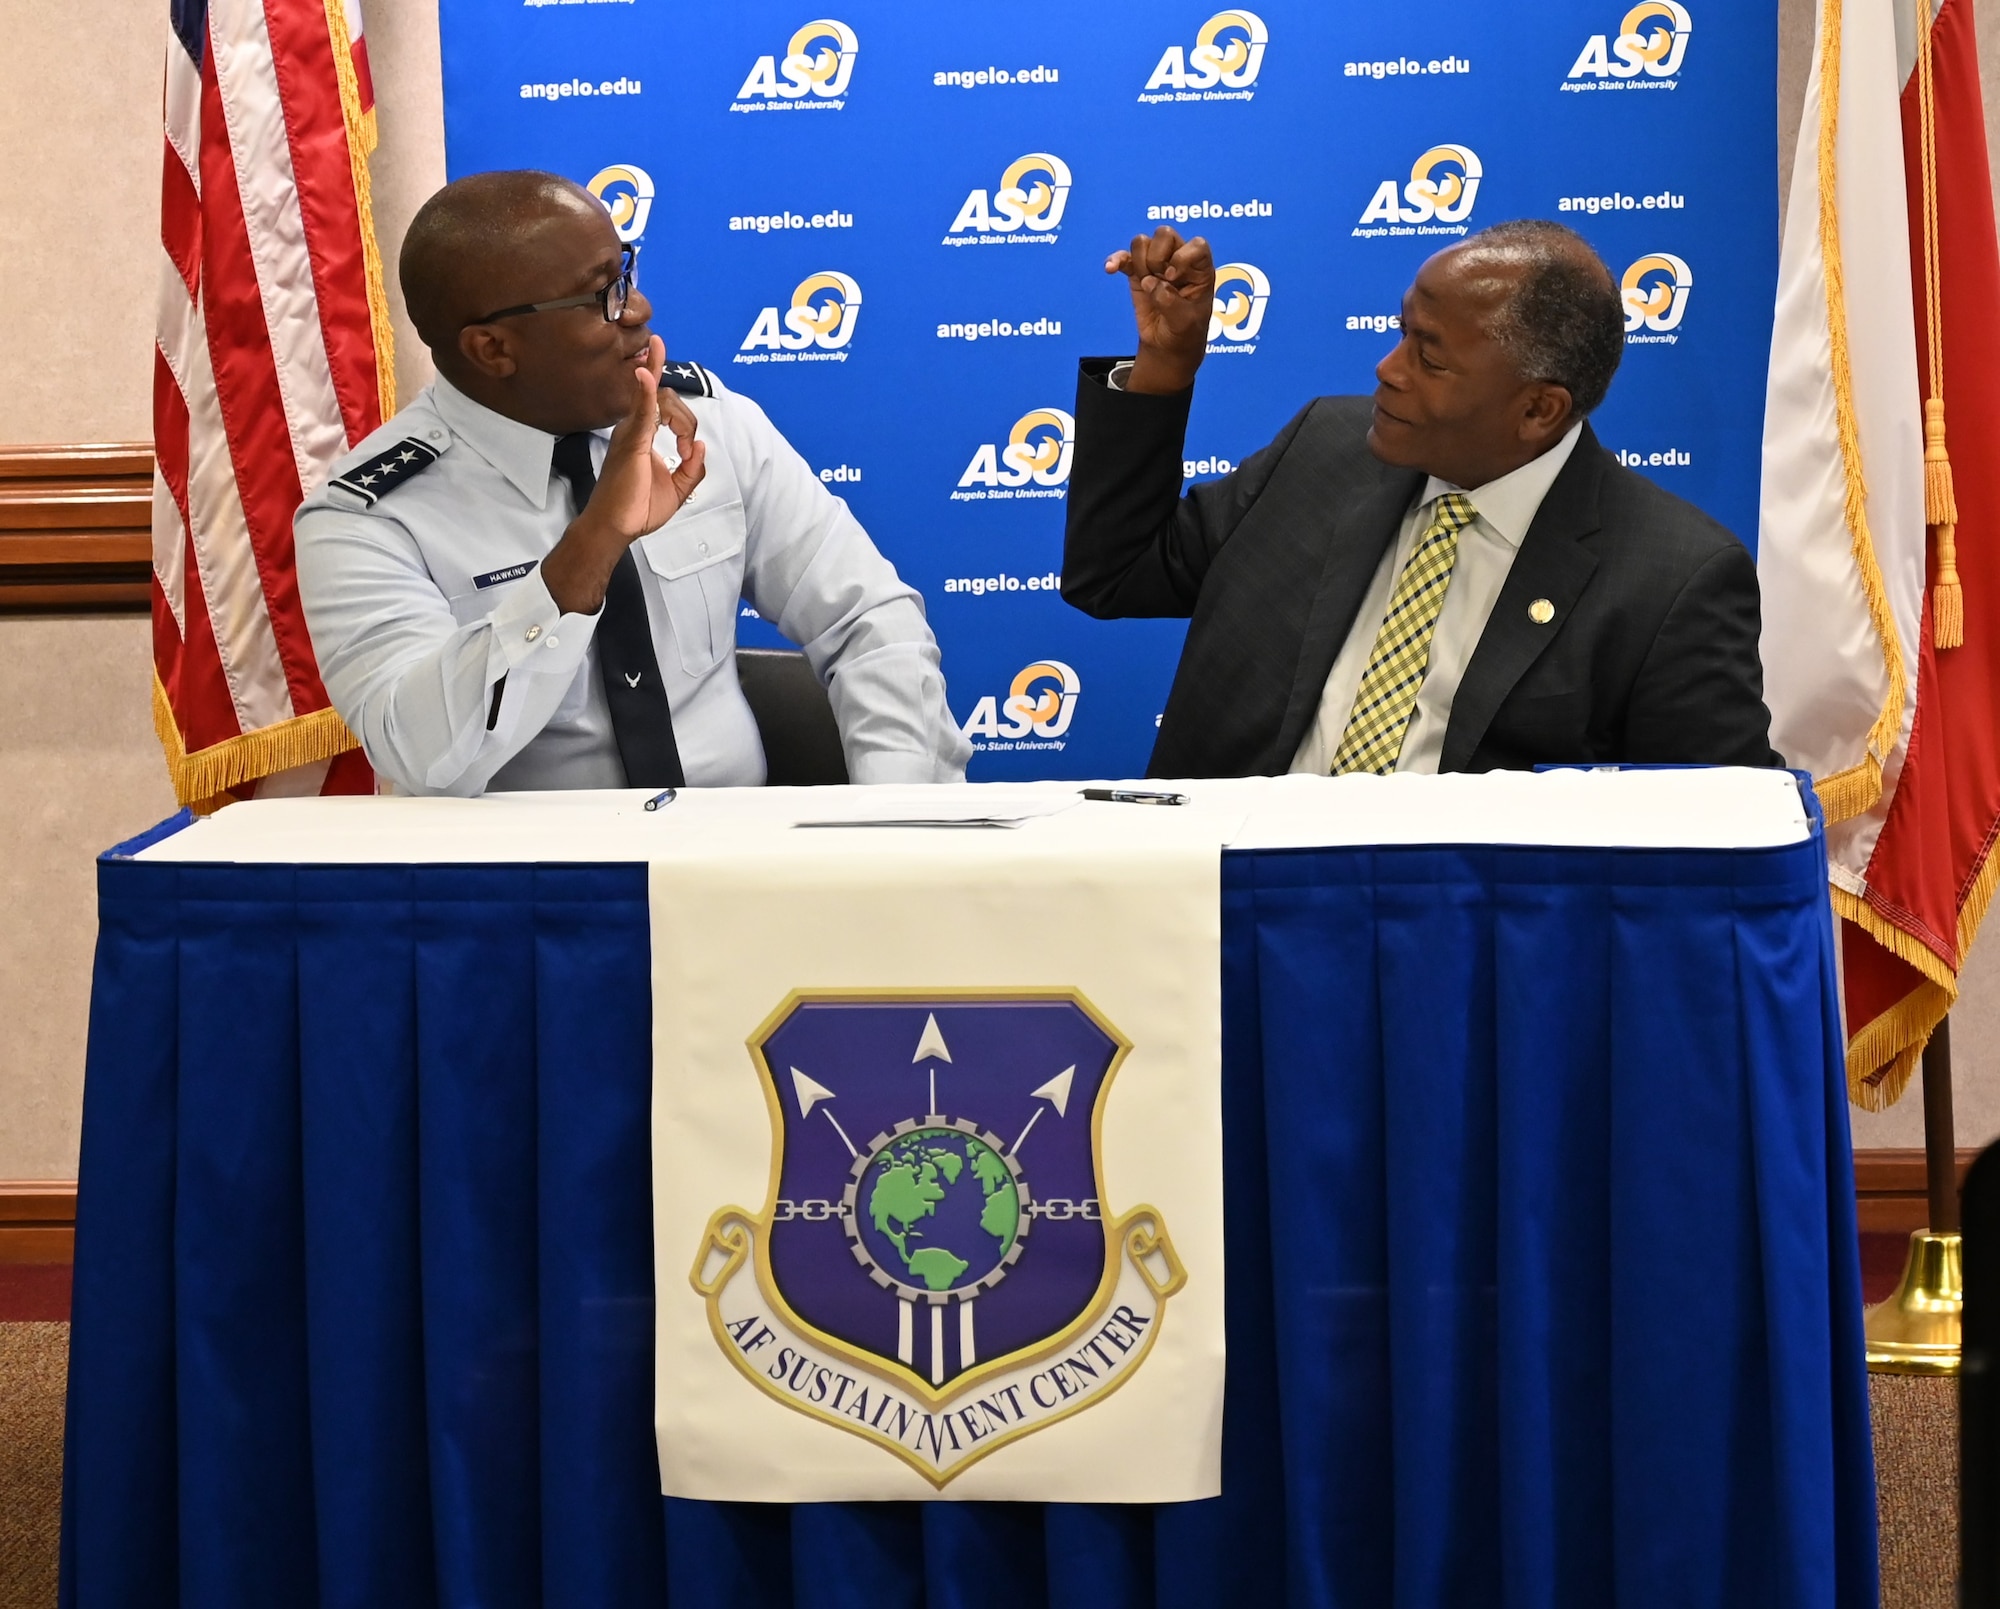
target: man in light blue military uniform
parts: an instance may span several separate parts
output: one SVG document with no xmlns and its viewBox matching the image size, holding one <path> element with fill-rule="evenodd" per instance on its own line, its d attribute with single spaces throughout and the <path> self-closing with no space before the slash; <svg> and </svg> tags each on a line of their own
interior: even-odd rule
<svg viewBox="0 0 2000 1609">
<path fill-rule="evenodd" d="M 734 673 L 735 623 L 741 598 L 804 648 L 830 695 L 852 780 L 863 784 L 961 781 L 969 748 L 948 711 L 939 653 L 918 598 L 756 405 L 693 363 L 668 364 L 633 276 L 636 248 L 621 247 L 603 206 L 577 185 L 545 173 L 488 173 L 453 182 L 424 205 L 406 237 L 399 269 L 411 317 L 436 359 L 437 380 L 342 461 L 295 521 L 300 592 L 326 688 L 379 775 L 402 793 L 465 795 L 508 789 L 761 784 L 766 770 L 758 729 Z"/>
</svg>

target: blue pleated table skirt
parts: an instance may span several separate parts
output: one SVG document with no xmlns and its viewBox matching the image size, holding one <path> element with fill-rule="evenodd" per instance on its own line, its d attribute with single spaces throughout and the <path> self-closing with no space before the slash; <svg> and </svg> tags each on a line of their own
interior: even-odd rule
<svg viewBox="0 0 2000 1609">
<path fill-rule="evenodd" d="M 717 1505 L 660 1498 L 653 1440 L 648 906 L 643 866 L 222 866 L 105 858 L 85 1100 L 63 1528 L 63 1603 L 88 1609 L 454 1606 L 965 1606 L 1658 1606 L 1867 1606 L 1876 1602 L 1874 1504 L 1844 1077 L 1820 839 L 1783 849 L 1719 852 L 1447 848 L 1234 852 L 1224 856 L 1224 1113 L 1229 1357 L 1222 1498 L 1173 1507 L 988 1504 Z"/>
</svg>

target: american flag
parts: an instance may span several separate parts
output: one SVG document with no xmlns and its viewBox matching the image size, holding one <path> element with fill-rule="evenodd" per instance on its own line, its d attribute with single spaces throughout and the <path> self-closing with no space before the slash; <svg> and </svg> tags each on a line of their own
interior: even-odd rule
<svg viewBox="0 0 2000 1609">
<path fill-rule="evenodd" d="M 368 157 L 375 144 L 375 116 L 358 0 L 173 0 L 165 70 L 161 272 L 154 385 L 154 715 L 180 800 L 203 809 L 252 792 L 372 792 L 373 776 L 324 692 L 300 604 L 294 570 L 292 518 L 304 496 L 326 478 L 333 462 L 395 411 L 391 337 L 370 205 Z"/>
</svg>

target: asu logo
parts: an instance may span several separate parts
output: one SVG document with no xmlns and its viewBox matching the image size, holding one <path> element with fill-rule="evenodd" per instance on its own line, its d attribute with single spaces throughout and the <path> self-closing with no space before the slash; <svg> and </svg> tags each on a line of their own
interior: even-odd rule
<svg viewBox="0 0 2000 1609">
<path fill-rule="evenodd" d="M 1257 15 L 1242 9 L 1220 11 L 1203 24 L 1190 51 L 1176 44 L 1165 49 L 1138 99 L 1151 105 L 1176 100 L 1250 100 L 1269 38 L 1266 26 Z"/>
<path fill-rule="evenodd" d="M 1080 682 L 1074 669 L 1062 662 L 1045 658 L 1023 668 L 1014 678 L 1004 701 L 989 694 L 980 698 L 961 730 L 968 739 L 1000 739 L 1003 747 L 1062 747 L 1062 742 L 1045 743 L 1032 740 L 1061 740 L 1069 729 L 1080 691 Z"/>
<path fill-rule="evenodd" d="M 844 103 L 858 51 L 858 37 L 850 26 L 834 19 L 819 19 L 806 24 L 793 34 L 786 54 L 781 60 L 772 55 L 759 56 L 736 95 L 731 111 L 814 109 L 840 109 Z"/>
<path fill-rule="evenodd" d="M 986 495 L 1060 496 L 1071 467 L 1075 429 L 1074 416 L 1059 408 L 1040 408 L 1023 415 L 1013 426 L 1006 444 L 981 444 L 957 483 L 959 488 L 985 487 L 996 489 Z"/>
<path fill-rule="evenodd" d="M 1142 1205 L 1117 1215 L 1106 1200 L 1101 1150 L 1105 1096 L 1131 1045 L 1076 990 L 882 994 L 794 992 L 748 1042 L 773 1126 L 769 1197 L 761 1212 L 725 1205 L 711 1218 L 689 1274 L 717 1344 L 749 1382 L 788 1407 L 875 1444 L 939 1487 L 1001 1446 L 1098 1403 L 1145 1363 L 1171 1298 L 1187 1281 L 1158 1210 Z"/>
<path fill-rule="evenodd" d="M 828 270 L 811 275 L 796 287 L 788 308 L 764 307 L 741 344 L 740 354 L 767 351 L 779 359 L 792 353 L 806 358 L 847 357 L 845 350 L 853 335 L 863 295 L 857 282 L 845 273 Z"/>
<path fill-rule="evenodd" d="M 1654 253 L 1639 258 L 1626 269 L 1621 282 L 1621 298 L 1625 312 L 1625 328 L 1628 344 L 1648 343 L 1662 338 L 1669 345 L 1677 338 L 1671 334 L 1681 325 L 1692 286 L 1692 272 L 1687 262 L 1672 253 Z"/>
<path fill-rule="evenodd" d="M 1642 0 L 1625 14 L 1619 34 L 1613 39 L 1601 34 L 1590 37 L 1567 75 L 1566 88 L 1624 87 L 1620 80 L 1672 80 L 1683 63 L 1692 28 L 1690 13 L 1676 0 Z M 1670 83 L 1643 87 L 1673 87 Z"/>
<path fill-rule="evenodd" d="M 628 244 L 643 237 L 655 196 L 655 187 L 649 175 L 642 169 L 630 164 L 613 164 L 602 169 L 588 182 L 587 189 L 604 204 L 609 212 L 619 240 Z"/>
<path fill-rule="evenodd" d="M 1218 266 L 1207 340 L 1209 353 L 1253 352 L 1270 295 L 1270 282 L 1262 270 L 1248 263 L 1231 263 Z"/>
<path fill-rule="evenodd" d="M 950 245 L 994 243 L 1002 241 L 1054 242 L 1057 235 L 1072 184 L 1071 171 L 1063 160 L 1044 151 L 1018 157 L 1003 173 L 999 187 L 990 194 L 982 189 L 971 190 L 951 225 L 943 243 Z"/>
<path fill-rule="evenodd" d="M 1483 173 L 1479 158 L 1468 146 L 1442 143 L 1429 149 L 1413 163 L 1409 181 L 1399 187 L 1394 178 L 1382 181 L 1360 218 L 1361 225 L 1462 225 L 1473 210 Z M 1425 229 L 1431 233 L 1464 233 L 1463 229 Z"/>
</svg>

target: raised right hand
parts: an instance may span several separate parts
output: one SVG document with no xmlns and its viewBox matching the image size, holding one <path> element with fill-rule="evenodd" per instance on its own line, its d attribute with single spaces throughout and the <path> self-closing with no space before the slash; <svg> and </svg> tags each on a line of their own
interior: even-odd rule
<svg viewBox="0 0 2000 1609">
<path fill-rule="evenodd" d="M 642 365 L 635 371 L 636 391 L 627 415 L 614 428 L 584 517 L 613 531 L 627 544 L 664 526 L 704 476 L 705 445 L 694 438 L 697 426 L 692 413 L 676 393 L 660 384 L 665 358 L 664 342 L 654 334 Z M 675 436 L 680 464 L 671 471 L 654 450 L 657 432 L 663 425 Z"/>
<path fill-rule="evenodd" d="M 665 358 L 664 344 L 656 334 L 635 374 L 635 394 L 627 415 L 614 427 L 591 498 L 541 565 L 542 577 L 553 599 L 565 613 L 594 613 L 601 604 L 611 572 L 633 541 L 662 527 L 693 492 L 705 474 L 705 443 L 696 439 L 697 421 L 676 393 L 659 385 Z M 671 470 L 653 449 L 658 430 L 664 426 L 675 436 L 680 464 Z"/>
<path fill-rule="evenodd" d="M 1139 348 L 1133 369 L 1125 382 L 1128 391 L 1170 394 L 1190 386 L 1203 359 L 1213 307 L 1215 272 L 1210 246 L 1199 236 L 1184 242 L 1173 228 L 1163 225 L 1150 236 L 1134 236 L 1129 249 L 1112 254 L 1105 262 L 1105 272 L 1127 275 L 1138 329 Z"/>
</svg>

